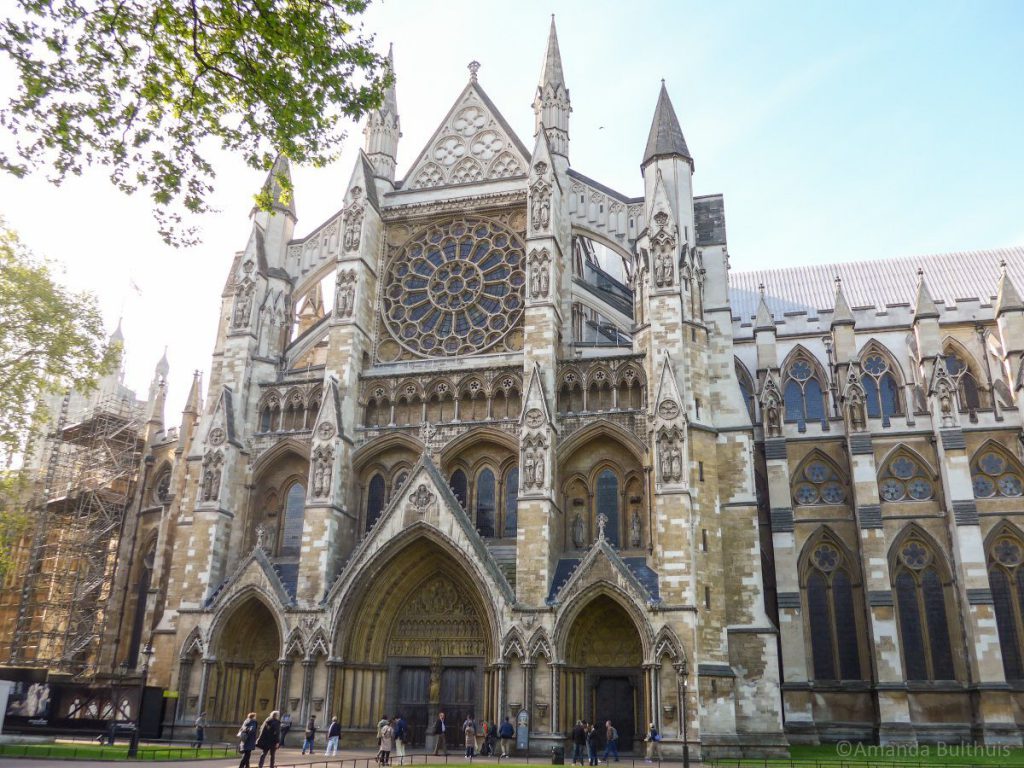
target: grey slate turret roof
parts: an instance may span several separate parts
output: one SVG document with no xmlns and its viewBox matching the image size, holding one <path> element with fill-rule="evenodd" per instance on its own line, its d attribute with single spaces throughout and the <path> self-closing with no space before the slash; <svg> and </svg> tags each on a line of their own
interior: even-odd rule
<svg viewBox="0 0 1024 768">
<path fill-rule="evenodd" d="M 688 159 L 692 162 L 692 156 L 688 148 L 679 122 L 673 107 L 663 80 L 643 159 L 641 165 L 645 165 L 650 161 L 661 156 L 681 156 Z"/>
</svg>

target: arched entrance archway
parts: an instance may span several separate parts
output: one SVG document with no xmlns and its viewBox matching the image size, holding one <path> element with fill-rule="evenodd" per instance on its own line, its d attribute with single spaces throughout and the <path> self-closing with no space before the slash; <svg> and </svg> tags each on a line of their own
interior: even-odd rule
<svg viewBox="0 0 1024 768">
<path fill-rule="evenodd" d="M 449 746 L 466 714 L 491 717 L 497 706 L 496 672 L 489 667 L 493 656 L 493 612 L 474 576 L 441 545 L 424 536 L 403 547 L 364 580 L 359 598 L 347 615 L 351 617 L 340 629 L 337 646 L 346 663 L 338 673 L 334 690 L 354 692 L 336 703 L 345 731 L 372 736 L 379 715 L 400 712 L 409 724 L 414 747 L 427 743 L 427 733 L 440 711 L 444 711 L 451 728 Z"/>
<path fill-rule="evenodd" d="M 566 682 L 563 702 L 563 729 L 567 731 L 578 718 L 601 724 L 610 719 L 619 733 L 619 745 L 622 750 L 632 750 L 634 740 L 644 728 L 643 644 L 635 623 L 621 604 L 607 595 L 598 595 L 586 604 L 575 618 L 566 637 Z"/>
<path fill-rule="evenodd" d="M 278 624 L 270 610 L 262 600 L 252 595 L 236 605 L 221 625 L 213 644 L 213 654 L 216 659 L 211 672 L 206 703 L 207 716 L 210 724 L 226 724 L 226 733 L 243 721 L 248 712 L 255 711 L 264 715 L 276 706 L 279 669 L 278 662 L 281 652 Z"/>
</svg>

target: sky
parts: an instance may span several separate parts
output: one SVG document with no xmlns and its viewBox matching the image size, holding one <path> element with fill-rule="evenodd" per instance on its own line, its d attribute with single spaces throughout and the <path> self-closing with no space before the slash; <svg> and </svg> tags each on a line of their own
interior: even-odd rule
<svg viewBox="0 0 1024 768">
<path fill-rule="evenodd" d="M 532 102 L 553 12 L 572 104 L 570 157 L 573 168 L 632 197 L 643 193 L 639 167 L 661 81 L 665 80 L 695 162 L 695 194 L 724 193 L 729 247 L 733 270 L 920 255 L 1024 244 L 1024 3 L 1018 2 L 663 2 L 580 0 L 496 2 L 376 0 L 362 19 L 382 52 L 393 42 L 402 133 L 398 174 L 402 177 L 467 81 L 469 61 L 480 61 L 479 82 L 527 146 L 533 146 Z M 264 180 L 234 156 L 217 154 L 214 212 L 201 221 L 203 243 L 183 250 L 165 246 L 157 235 L 145 195 L 124 196 L 96 171 L 53 188 L 41 176 L 23 180 L 0 175 L 0 212 L 33 251 L 63 263 L 65 284 L 97 294 L 108 329 L 122 319 L 126 351 L 126 383 L 143 395 L 166 345 L 171 368 L 167 416 L 175 424 L 195 369 L 208 372 L 224 282 L 233 254 L 247 243 L 252 197 Z M 354 124 L 340 161 L 325 169 L 293 168 L 300 238 L 338 211 L 363 134 Z M 10 72 L 0 62 L 0 96 L 12 87 Z"/>
</svg>

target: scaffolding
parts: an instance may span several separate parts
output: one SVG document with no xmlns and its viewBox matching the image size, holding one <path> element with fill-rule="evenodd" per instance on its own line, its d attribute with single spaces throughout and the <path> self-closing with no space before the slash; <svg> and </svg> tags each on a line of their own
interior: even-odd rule
<svg viewBox="0 0 1024 768">
<path fill-rule="evenodd" d="M 53 431 L 48 435 L 47 460 L 33 498 L 33 528 L 30 558 L 23 585 L 11 650 L 10 665 L 46 668 L 52 672 L 85 679 L 96 675 L 108 615 L 121 535 L 137 482 L 143 445 L 141 405 L 123 392 L 94 400 L 76 419 L 69 416 L 70 395 L 64 398 Z"/>
</svg>

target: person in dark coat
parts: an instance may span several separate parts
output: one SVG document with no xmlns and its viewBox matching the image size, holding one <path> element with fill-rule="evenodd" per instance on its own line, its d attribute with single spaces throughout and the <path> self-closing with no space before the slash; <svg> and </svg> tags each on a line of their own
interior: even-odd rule
<svg viewBox="0 0 1024 768">
<path fill-rule="evenodd" d="M 259 728 L 259 722 L 257 721 L 255 711 L 248 714 L 239 731 L 239 751 L 243 754 L 239 764 L 239 768 L 249 768 L 251 753 L 256 747 L 257 735 Z"/>
<path fill-rule="evenodd" d="M 433 753 L 435 755 L 442 754 L 447 755 L 447 734 L 448 726 L 445 720 L 445 712 L 440 712 L 433 728 L 433 733 L 436 737 L 435 747 Z"/>
<path fill-rule="evenodd" d="M 584 753 L 586 749 L 586 731 L 581 720 L 577 720 L 572 732 L 573 754 L 573 765 L 584 765 Z"/>
<path fill-rule="evenodd" d="M 275 768 L 275 755 L 280 742 L 281 723 L 279 718 L 280 713 L 276 710 L 271 712 L 260 728 L 256 743 L 256 747 L 262 751 L 258 765 L 263 768 L 266 757 L 270 755 L 269 768 Z"/>
</svg>

